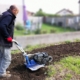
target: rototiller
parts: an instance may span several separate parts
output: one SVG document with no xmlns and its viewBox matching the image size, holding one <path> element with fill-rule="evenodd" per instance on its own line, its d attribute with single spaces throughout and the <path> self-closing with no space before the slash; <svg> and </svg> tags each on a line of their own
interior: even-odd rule
<svg viewBox="0 0 80 80">
<path fill-rule="evenodd" d="M 25 63 L 24 63 L 26 67 L 27 68 L 31 70 L 31 71 L 35 71 L 43 67 L 45 67 L 45 66 L 47 63 L 52 61 L 52 57 L 48 55 L 48 54 L 44 52 L 40 52 L 33 54 L 27 54 L 23 49 L 19 43 L 15 40 L 13 38 L 13 41 L 21 52 L 22 52 L 25 60 Z"/>
</svg>

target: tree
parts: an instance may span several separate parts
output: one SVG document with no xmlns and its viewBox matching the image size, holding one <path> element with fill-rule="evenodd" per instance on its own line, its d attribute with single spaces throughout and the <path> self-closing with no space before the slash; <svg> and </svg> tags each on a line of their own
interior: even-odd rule
<svg viewBox="0 0 80 80">
<path fill-rule="evenodd" d="M 46 16 L 46 12 L 45 14 L 41 8 L 36 12 L 35 16 Z"/>
<path fill-rule="evenodd" d="M 36 12 L 35 16 L 41 16 L 46 17 L 44 16 L 51 17 L 59 17 L 60 15 L 53 14 L 49 14 L 44 12 L 43 11 L 41 8 Z"/>
</svg>

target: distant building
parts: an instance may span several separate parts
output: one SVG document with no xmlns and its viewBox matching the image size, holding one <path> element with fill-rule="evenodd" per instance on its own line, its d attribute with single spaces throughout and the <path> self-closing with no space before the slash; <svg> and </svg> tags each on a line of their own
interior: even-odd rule
<svg viewBox="0 0 80 80">
<path fill-rule="evenodd" d="M 28 11 L 27 10 L 27 15 L 30 16 L 34 16 L 35 13 Z"/>
<path fill-rule="evenodd" d="M 80 30 L 79 21 L 79 15 L 75 15 L 71 16 L 61 16 L 55 17 L 57 16 L 51 17 L 45 17 L 45 23 L 53 25 L 61 26 L 67 28 L 65 27 L 71 28 L 76 30 Z"/>
<path fill-rule="evenodd" d="M 62 16 L 69 15 L 74 15 L 74 14 L 71 10 L 67 9 L 63 9 L 59 11 L 55 14 L 58 15 Z"/>
</svg>

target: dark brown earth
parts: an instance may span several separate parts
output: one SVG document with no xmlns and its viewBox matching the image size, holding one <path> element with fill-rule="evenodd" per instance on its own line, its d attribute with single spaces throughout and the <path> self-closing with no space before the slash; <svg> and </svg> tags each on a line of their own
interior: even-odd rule
<svg viewBox="0 0 80 80">
<path fill-rule="evenodd" d="M 8 70 L 10 70 L 12 75 L 12 77 L 7 79 L 6 78 L 2 79 L 0 79 L 1 80 L 45 80 L 46 75 L 44 74 L 47 69 L 46 68 L 42 68 L 39 70 L 35 72 L 31 72 L 30 70 L 26 69 L 26 67 L 24 65 L 24 60 L 22 54 L 21 53 L 19 54 L 12 55 L 12 62 Z M 52 56 L 53 56 L 53 59 L 52 64 L 56 61 L 58 61 L 62 58 L 67 56 L 71 56 L 80 55 L 80 42 L 76 42 L 78 43 L 74 43 L 64 44 L 51 46 L 39 49 L 36 49 L 31 52 L 27 52 L 29 53 L 33 53 L 32 54 L 36 52 L 46 52 Z"/>
</svg>

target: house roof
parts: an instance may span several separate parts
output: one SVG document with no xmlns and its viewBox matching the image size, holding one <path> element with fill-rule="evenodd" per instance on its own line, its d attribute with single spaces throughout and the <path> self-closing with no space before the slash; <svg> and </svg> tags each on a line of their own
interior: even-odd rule
<svg viewBox="0 0 80 80">
<path fill-rule="evenodd" d="M 29 13 L 34 14 L 34 12 L 28 11 L 26 12 Z"/>
<path fill-rule="evenodd" d="M 28 16 L 32 16 L 36 13 L 26 10 L 28 11 L 26 11 Z"/>
<path fill-rule="evenodd" d="M 70 13 L 73 14 L 73 12 L 71 10 L 67 9 L 65 9 L 65 8 L 61 10 L 56 13 L 57 14 L 65 10 Z"/>
</svg>

